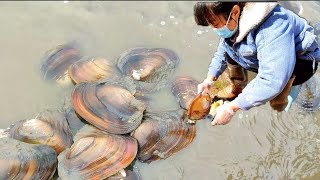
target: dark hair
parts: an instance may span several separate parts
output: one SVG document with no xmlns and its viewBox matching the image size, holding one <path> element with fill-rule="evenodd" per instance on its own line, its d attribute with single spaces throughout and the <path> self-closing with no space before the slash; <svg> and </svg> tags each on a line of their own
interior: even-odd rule
<svg viewBox="0 0 320 180">
<path fill-rule="evenodd" d="M 214 14 L 218 15 L 221 14 L 225 16 L 225 18 L 228 18 L 228 16 L 232 9 L 234 5 L 238 5 L 240 6 L 240 10 L 241 12 L 245 4 L 245 2 L 220 2 L 214 1 L 216 2 L 197 2 L 194 6 L 194 15 L 195 21 L 197 24 L 198 25 L 205 26 L 209 26 L 210 24 L 209 17 Z"/>
</svg>

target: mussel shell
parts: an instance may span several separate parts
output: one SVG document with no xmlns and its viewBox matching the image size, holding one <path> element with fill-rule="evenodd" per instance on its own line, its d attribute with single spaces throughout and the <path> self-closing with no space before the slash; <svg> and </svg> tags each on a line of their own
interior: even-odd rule
<svg viewBox="0 0 320 180">
<path fill-rule="evenodd" d="M 53 149 L 46 145 L 38 145 L 25 143 L 11 138 L 0 138 L 0 179 L 12 180 L 15 179 L 51 179 L 56 171 L 57 165 L 57 154 Z"/>
<path fill-rule="evenodd" d="M 113 66 L 107 59 L 103 58 L 92 58 L 88 60 L 84 60 L 73 63 L 69 68 L 68 72 L 72 80 L 75 84 L 82 82 L 94 82 L 98 80 L 110 77 L 114 74 Z"/>
<path fill-rule="evenodd" d="M 80 135 L 77 134 L 74 139 L 75 143 L 71 147 L 67 149 L 58 156 L 58 170 L 59 176 L 63 179 L 104 179 L 111 176 L 115 174 L 122 169 L 126 168 L 134 160 L 138 150 L 138 145 L 136 140 L 130 136 L 126 136 L 111 134 L 104 132 L 93 127 L 88 125 L 86 125 L 79 131 Z"/>
<path fill-rule="evenodd" d="M 108 80 L 102 82 L 92 83 L 81 83 L 76 85 L 72 93 L 72 102 L 76 113 L 80 115 L 84 119 L 91 124 L 104 131 L 115 134 L 125 134 L 130 132 L 137 128 L 141 123 L 143 113 L 145 109 L 145 105 L 134 97 L 135 89 L 131 86 L 124 80 L 123 82 L 121 79 L 115 80 L 108 79 Z"/>
<path fill-rule="evenodd" d="M 66 44 L 60 45 L 54 49 L 48 51 L 42 61 L 41 64 L 40 70 L 45 80 L 53 80 L 58 82 L 60 81 L 64 81 L 66 77 L 67 78 L 70 79 L 68 75 L 68 69 L 70 65 L 77 61 L 81 60 L 82 56 L 80 53 L 80 51 L 75 42 L 71 42 Z"/>
<path fill-rule="evenodd" d="M 191 77 L 185 76 L 178 76 L 180 77 L 176 77 L 172 83 L 171 90 L 176 99 L 179 103 L 180 107 L 186 110 L 188 109 L 192 101 L 197 95 L 197 85 L 200 83 Z"/>
<path fill-rule="evenodd" d="M 71 146 L 73 142 L 72 139 L 72 134 L 70 130 L 67 122 L 63 112 L 56 110 L 47 110 L 38 114 L 35 119 L 17 121 L 12 125 L 10 127 L 9 134 L 10 132 L 10 137 L 24 142 L 35 144 L 41 144 L 48 145 L 54 149 L 58 154 L 66 148 Z"/>
<path fill-rule="evenodd" d="M 194 120 L 199 120 L 204 118 L 209 113 L 211 105 L 211 98 L 209 94 L 201 94 L 201 93 L 195 97 L 191 103 L 188 109 L 188 113 L 187 115 L 189 119 Z"/>
<path fill-rule="evenodd" d="M 172 50 L 163 48 L 147 48 L 139 47 L 130 49 L 121 54 L 117 62 L 117 66 L 121 73 L 136 80 L 137 88 L 139 90 L 143 90 L 148 93 L 150 93 L 158 90 L 166 85 L 173 74 L 175 69 L 179 62 L 179 58 Z"/>
<path fill-rule="evenodd" d="M 137 157 L 139 161 L 149 163 L 153 161 L 161 159 L 165 159 L 181 150 L 192 142 L 195 136 L 195 126 L 190 124 L 186 122 L 185 111 L 181 109 L 172 111 L 147 112 L 145 113 L 143 123 L 132 133 L 132 137 L 138 140 L 139 148 Z"/>
</svg>

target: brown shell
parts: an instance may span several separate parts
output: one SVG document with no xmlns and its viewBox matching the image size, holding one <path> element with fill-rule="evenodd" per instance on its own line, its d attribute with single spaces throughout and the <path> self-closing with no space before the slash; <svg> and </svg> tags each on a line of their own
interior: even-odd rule
<svg viewBox="0 0 320 180">
<path fill-rule="evenodd" d="M 75 84 L 82 82 L 94 82 L 98 80 L 110 77 L 113 75 L 113 65 L 107 60 L 103 58 L 91 58 L 93 59 L 79 61 L 74 63 L 69 67 L 69 71 L 68 72 L 72 80 Z"/>
<path fill-rule="evenodd" d="M 139 100 L 135 99 L 134 95 L 135 91 L 129 88 L 125 82 L 118 81 L 112 80 L 107 80 L 107 81 L 95 83 L 81 83 L 76 85 L 72 93 L 72 101 L 75 111 L 84 119 L 91 124 L 104 131 L 115 134 L 125 134 L 130 132 L 137 128 L 141 123 L 143 112 L 145 109 L 145 105 Z"/>
<path fill-rule="evenodd" d="M 53 149 L 46 145 L 38 145 L 25 143 L 11 138 L 0 138 L 0 179 L 12 180 L 13 179 L 51 179 L 56 171 L 57 165 L 57 154 Z"/>
<path fill-rule="evenodd" d="M 65 78 L 70 79 L 68 75 L 68 70 L 69 66 L 75 62 L 79 61 L 82 57 L 76 43 L 75 42 L 71 42 L 63 45 L 60 45 L 54 49 L 48 51 L 42 61 L 41 65 L 40 70 L 45 80 L 53 80 L 58 82 L 63 81 L 65 81 Z"/>
<path fill-rule="evenodd" d="M 209 113 L 211 105 L 211 98 L 209 94 L 198 94 L 193 100 L 190 105 L 188 109 L 188 118 L 192 120 L 199 120 L 204 118 Z"/>
<path fill-rule="evenodd" d="M 137 157 L 139 161 L 149 163 L 153 161 L 161 159 L 165 159 L 175 153 L 179 151 L 191 143 L 194 139 L 196 130 L 194 125 L 191 125 L 185 121 L 184 110 L 181 109 L 173 111 L 153 112 L 145 112 L 143 123 L 132 133 L 132 137 L 138 140 L 139 147 L 139 151 Z"/>
<path fill-rule="evenodd" d="M 91 126 L 86 125 L 79 131 L 80 135 L 77 134 L 74 139 L 75 143 L 71 147 L 67 149 L 58 156 L 58 170 L 59 176 L 63 179 L 104 179 L 111 176 L 115 174 L 122 169 L 126 168 L 134 160 L 137 153 L 138 147 L 137 141 L 133 138 L 129 136 L 125 136 L 106 133 Z"/>
<path fill-rule="evenodd" d="M 125 75 L 134 79 L 137 85 L 137 90 L 143 90 L 147 92 L 153 92 L 165 86 L 173 74 L 175 69 L 179 62 L 179 58 L 172 50 L 163 48 L 146 48 L 141 47 L 130 49 L 121 54 L 117 61 L 117 65 L 121 73 Z"/>
<path fill-rule="evenodd" d="M 187 110 L 190 105 L 192 101 L 197 95 L 197 85 L 200 83 L 191 77 L 185 76 L 178 76 L 180 77 L 176 77 L 172 83 L 171 90 L 176 99 L 179 103 L 180 107 L 186 110 Z"/>
<path fill-rule="evenodd" d="M 18 121 L 11 126 L 9 131 L 10 133 L 10 137 L 24 142 L 35 144 L 41 144 L 48 145 L 54 149 L 58 154 L 66 148 L 71 146 L 73 142 L 72 139 L 72 135 L 65 117 L 63 112 L 47 110 L 43 112 L 38 114 L 34 119 Z"/>
</svg>

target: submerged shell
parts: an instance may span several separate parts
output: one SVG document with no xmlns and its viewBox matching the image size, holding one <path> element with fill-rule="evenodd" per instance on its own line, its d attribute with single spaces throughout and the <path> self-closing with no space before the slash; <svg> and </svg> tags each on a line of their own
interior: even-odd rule
<svg viewBox="0 0 320 180">
<path fill-rule="evenodd" d="M 209 94 L 200 94 L 196 96 L 191 103 L 188 109 L 188 118 L 192 120 L 199 120 L 204 118 L 209 113 L 211 105 L 211 98 Z"/>
<path fill-rule="evenodd" d="M 137 141 L 133 138 L 129 136 L 126 136 L 111 134 L 102 131 L 89 125 L 85 125 L 74 138 L 75 143 L 71 147 L 67 149 L 58 156 L 58 170 L 59 176 L 63 179 L 104 179 L 111 176 L 115 174 L 122 169 L 126 168 L 134 160 L 137 153 L 138 147 Z"/>
<path fill-rule="evenodd" d="M 171 90 L 176 99 L 179 103 L 181 108 L 187 110 L 190 105 L 192 101 L 197 95 L 197 85 L 200 83 L 191 77 L 185 76 L 180 76 L 176 78 L 175 79 L 172 83 Z"/>
<path fill-rule="evenodd" d="M 79 61 L 72 64 L 69 68 L 68 72 L 71 78 L 75 84 L 82 82 L 94 82 L 100 79 L 102 79 L 110 77 L 114 74 L 113 71 L 113 67 L 111 63 L 107 60 L 103 58 L 91 58 L 93 59 Z"/>
<path fill-rule="evenodd" d="M 192 142 L 195 136 L 195 126 L 190 124 L 185 121 L 185 111 L 181 109 L 173 111 L 153 112 L 149 112 L 145 113 L 143 123 L 132 133 L 132 137 L 138 140 L 139 147 L 139 151 L 137 157 L 139 161 L 149 163 L 153 161 L 166 158 L 179 151 L 188 145 Z"/>
<path fill-rule="evenodd" d="M 53 80 L 62 83 L 67 81 L 71 81 L 69 76 L 68 75 L 68 70 L 69 66 L 75 62 L 79 61 L 82 57 L 80 54 L 80 50 L 78 49 L 76 44 L 73 42 L 62 45 L 60 45 L 54 49 L 48 51 L 42 61 L 40 69 L 44 79 L 49 80 Z"/>
<path fill-rule="evenodd" d="M 18 121 L 11 126 L 9 131 L 10 133 L 10 137 L 24 142 L 35 144 L 43 144 L 48 145 L 54 149 L 58 154 L 66 148 L 71 146 L 73 142 L 72 139 L 72 135 L 63 112 L 57 111 L 52 111 L 48 110 L 43 112 L 39 113 L 35 119 L 25 120 Z"/>
<path fill-rule="evenodd" d="M 46 145 L 40 145 L 30 144 L 18 141 L 14 139 L 8 138 L 0 138 L 0 179 L 12 180 L 13 179 L 51 179 L 56 171 L 57 163 L 57 154 L 53 149 Z"/>
<path fill-rule="evenodd" d="M 95 126 L 104 131 L 115 134 L 125 134 L 130 132 L 137 128 L 141 123 L 143 113 L 145 109 L 145 105 L 134 97 L 135 90 L 130 88 L 125 81 L 115 80 L 110 79 L 102 82 L 92 83 L 81 83 L 76 85 L 72 93 L 72 101 L 75 111 L 84 119 L 91 124 Z"/>
<path fill-rule="evenodd" d="M 152 92 L 156 91 L 165 86 L 173 74 L 175 69 L 179 62 L 179 58 L 172 50 L 163 48 L 146 48 L 141 47 L 130 49 L 121 54 L 118 60 L 117 65 L 121 73 L 136 80 L 137 88 L 139 90 L 143 90 L 147 92 Z"/>
</svg>

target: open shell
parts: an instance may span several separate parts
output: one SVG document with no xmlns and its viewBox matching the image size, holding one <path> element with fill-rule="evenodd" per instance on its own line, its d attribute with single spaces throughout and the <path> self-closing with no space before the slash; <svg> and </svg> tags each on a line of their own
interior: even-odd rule
<svg viewBox="0 0 320 180">
<path fill-rule="evenodd" d="M 69 68 L 68 72 L 72 80 L 75 84 L 82 82 L 94 82 L 98 80 L 110 77 L 114 74 L 113 71 L 113 65 L 107 60 L 103 58 L 91 58 L 93 59 L 79 61 L 72 64 Z"/>
<path fill-rule="evenodd" d="M 46 110 L 46 111 L 39 113 L 34 119 L 17 121 L 17 122 L 10 126 L 9 134 L 10 132 L 10 137 L 24 142 L 35 144 L 43 144 L 48 145 L 54 149 L 58 154 L 66 148 L 71 146 L 73 142 L 72 139 L 72 135 L 63 112 L 57 111 Z"/>
<path fill-rule="evenodd" d="M 12 180 L 13 179 L 51 179 L 56 171 L 57 163 L 57 154 L 53 149 L 46 145 L 38 145 L 25 143 L 11 138 L 0 138 L 0 179 Z"/>
<path fill-rule="evenodd" d="M 72 93 L 72 101 L 75 111 L 84 119 L 91 124 L 104 131 L 115 134 L 125 134 L 130 132 L 137 128 L 141 123 L 143 113 L 145 109 L 145 105 L 134 97 L 135 90 L 130 88 L 126 82 L 118 80 L 110 80 L 112 79 L 101 82 L 93 83 L 81 83 L 76 85 Z"/>
<path fill-rule="evenodd" d="M 121 54 L 117 61 L 117 65 L 121 73 L 136 80 L 137 88 L 139 90 L 143 90 L 148 93 L 156 91 L 165 86 L 173 74 L 175 69 L 179 62 L 179 58 L 172 50 L 163 48 L 146 48 L 140 47 L 130 49 Z"/>
<path fill-rule="evenodd" d="M 188 109 L 188 118 L 192 120 L 199 120 L 204 118 L 209 113 L 211 105 L 211 98 L 209 94 L 200 94 L 196 96 L 191 103 Z"/>
<path fill-rule="evenodd" d="M 138 147 L 137 141 L 133 138 L 129 136 L 126 136 L 111 134 L 102 131 L 89 125 L 85 125 L 74 138 L 75 143 L 71 147 L 67 149 L 58 156 L 58 170 L 59 176 L 63 179 L 104 179 L 113 175 L 125 168 L 134 160 L 137 153 Z"/>
<path fill-rule="evenodd" d="M 139 151 L 137 157 L 139 161 L 149 163 L 153 161 L 161 159 L 165 159 L 175 153 L 179 151 L 188 145 L 192 142 L 195 136 L 195 126 L 190 124 L 186 122 L 185 116 L 185 111 L 181 109 L 172 111 L 152 112 L 145 112 L 143 123 L 132 133 L 132 137 L 138 140 L 139 147 Z"/>
<path fill-rule="evenodd" d="M 197 86 L 199 83 L 194 79 L 190 77 L 186 76 L 178 76 L 180 77 L 176 77 L 172 83 L 171 90 L 176 99 L 179 103 L 180 107 L 186 110 L 188 109 L 192 101 L 197 95 Z"/>
<path fill-rule="evenodd" d="M 48 80 L 52 80 L 62 84 L 71 81 L 71 80 L 68 74 L 68 70 L 69 66 L 75 62 L 79 61 L 82 57 L 80 54 L 80 50 L 78 49 L 76 44 L 73 42 L 62 45 L 60 45 L 54 49 L 48 51 L 42 61 L 40 69 L 44 79 Z"/>
</svg>

